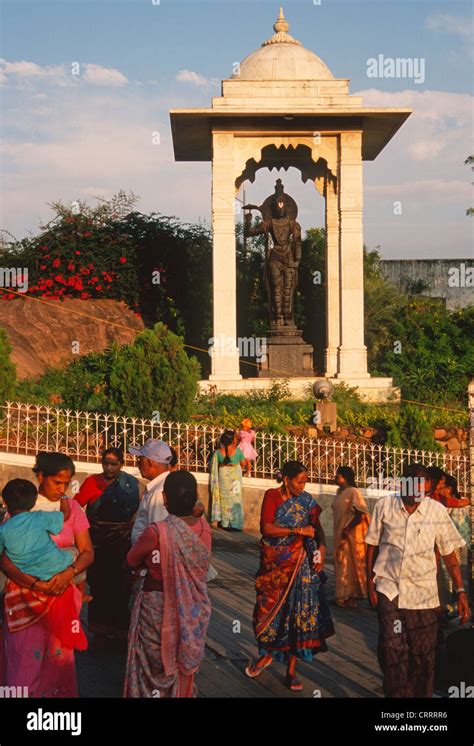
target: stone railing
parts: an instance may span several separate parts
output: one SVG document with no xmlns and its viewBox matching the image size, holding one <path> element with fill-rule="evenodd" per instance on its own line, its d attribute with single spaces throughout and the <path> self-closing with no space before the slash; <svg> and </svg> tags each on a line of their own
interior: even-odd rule
<svg viewBox="0 0 474 746">
<path fill-rule="evenodd" d="M 39 406 L 22 403 L 6 403 L 0 410 L 0 462 L 2 452 L 33 455 L 40 451 L 60 451 L 68 454 L 76 461 L 100 462 L 103 449 L 112 446 L 122 448 L 126 454 L 128 447 L 140 445 L 149 437 L 161 438 L 177 449 L 180 467 L 197 472 L 208 471 L 211 457 L 216 447 L 223 428 L 211 425 L 164 422 L 106 414 L 72 411 L 49 406 Z M 405 464 L 415 462 L 442 467 L 457 479 L 460 491 L 464 495 L 468 494 L 469 459 L 467 455 L 457 455 L 405 448 L 399 448 L 334 438 L 315 438 L 258 431 L 256 439 L 256 448 L 258 455 L 253 473 L 255 477 L 274 478 L 286 460 L 294 459 L 302 461 L 308 469 L 308 477 L 311 482 L 327 484 L 332 483 L 338 466 L 345 465 L 354 468 L 357 486 L 380 488 L 385 484 L 384 480 L 394 480 L 400 476 Z M 127 463 L 134 464 L 133 456 L 126 455 Z"/>
</svg>

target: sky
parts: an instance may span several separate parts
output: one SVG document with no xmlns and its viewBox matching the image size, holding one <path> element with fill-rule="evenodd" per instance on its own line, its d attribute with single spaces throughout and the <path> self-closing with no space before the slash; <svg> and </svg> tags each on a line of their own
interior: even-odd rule
<svg viewBox="0 0 474 746">
<path fill-rule="evenodd" d="M 38 232 L 39 224 L 51 218 L 51 202 L 108 198 L 121 189 L 132 191 L 141 198 L 136 208 L 143 212 L 156 211 L 189 222 L 210 222 L 211 164 L 175 162 L 168 109 L 209 107 L 213 96 L 220 96 L 220 81 L 231 76 L 233 66 L 272 35 L 280 3 L 269 0 L 61 0 L 54 1 L 0 0 L 2 29 L 0 59 L 1 163 L 2 190 L 0 228 L 18 239 Z M 369 248 L 378 247 L 384 258 L 471 258 L 473 218 L 466 217 L 466 209 L 474 203 L 471 194 L 472 171 L 463 162 L 472 151 L 472 6 L 470 2 L 419 0 L 287 0 L 283 3 L 291 34 L 324 60 L 336 77 L 350 78 L 350 94 L 361 95 L 365 106 L 410 107 L 414 112 L 374 162 L 364 163 L 364 241 Z M 303 184 L 298 170 L 259 172 L 254 183 L 246 187 L 246 201 L 260 204 L 273 190 L 276 177 L 282 177 L 286 190 L 298 201 L 303 229 L 324 225 L 324 202 L 310 183 Z M 424 60 L 425 80 L 367 77 L 367 59 L 378 56 Z M 394 202 L 401 202 L 401 214 L 394 214 Z"/>
</svg>

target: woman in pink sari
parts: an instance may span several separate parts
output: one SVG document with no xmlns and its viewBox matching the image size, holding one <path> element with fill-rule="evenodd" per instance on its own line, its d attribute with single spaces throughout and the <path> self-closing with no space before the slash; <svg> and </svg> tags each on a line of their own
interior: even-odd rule
<svg viewBox="0 0 474 746">
<path fill-rule="evenodd" d="M 211 549 L 211 530 L 204 517 L 194 517 L 193 512 L 197 499 L 197 483 L 193 475 L 186 471 L 180 470 L 169 474 L 163 487 L 164 503 L 169 513 L 168 517 L 147 527 L 127 555 L 127 564 L 136 570 L 143 567 L 147 572 L 136 594 L 131 619 L 128 642 L 128 653 L 124 695 L 129 698 L 192 697 L 196 695 L 194 679 L 203 658 L 211 608 L 207 590 L 207 578 Z"/>
<path fill-rule="evenodd" d="M 4 553 L 0 559 L 0 567 L 10 582 L 6 588 L 21 590 L 22 598 L 26 603 L 24 609 L 25 627 L 11 632 L 7 621 L 0 630 L 0 645 L 3 649 L 3 668 L 0 672 L 0 685 L 12 687 L 24 687 L 28 697 L 78 697 L 75 666 L 74 649 L 66 646 L 53 634 L 48 624 L 48 615 L 34 619 L 27 607 L 29 602 L 33 610 L 38 599 L 32 596 L 37 592 L 44 601 L 47 596 L 60 596 L 93 561 L 93 550 L 89 535 L 87 518 L 76 501 L 71 500 L 71 513 L 60 534 L 52 537 L 60 548 L 75 546 L 77 550 L 77 557 L 72 565 L 48 581 L 41 581 L 19 570 Z M 76 469 L 69 456 L 59 453 L 39 453 L 34 471 L 39 481 L 39 493 L 34 509 L 50 511 L 58 509 L 60 499 L 64 496 Z M 80 591 L 74 585 L 74 598 L 78 616 L 82 601 Z"/>
</svg>

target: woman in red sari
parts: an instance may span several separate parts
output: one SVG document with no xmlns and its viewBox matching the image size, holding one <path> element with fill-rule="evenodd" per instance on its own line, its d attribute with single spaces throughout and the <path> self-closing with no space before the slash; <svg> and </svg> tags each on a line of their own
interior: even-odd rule
<svg viewBox="0 0 474 746">
<path fill-rule="evenodd" d="M 254 679 L 275 660 L 287 661 L 287 686 L 292 691 L 300 691 L 303 685 L 296 677 L 296 661 L 298 657 L 310 661 L 316 653 L 327 650 L 325 639 L 335 633 L 323 587 L 326 579 L 323 570 L 325 555 L 325 536 L 319 521 L 320 508 L 314 498 L 304 490 L 307 480 L 307 469 L 298 461 L 289 461 L 283 467 L 281 479 L 283 483 L 281 488 L 268 490 L 264 496 L 261 513 L 261 527 L 262 539 L 260 543 L 261 561 L 256 580 L 256 603 L 253 620 L 260 658 L 246 667 L 245 674 Z"/>
</svg>

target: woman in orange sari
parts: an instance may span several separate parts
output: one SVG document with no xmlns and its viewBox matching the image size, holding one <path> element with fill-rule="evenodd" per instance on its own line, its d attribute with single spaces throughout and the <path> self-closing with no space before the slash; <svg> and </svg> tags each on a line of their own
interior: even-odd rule
<svg viewBox="0 0 474 746">
<path fill-rule="evenodd" d="M 361 493 L 355 486 L 355 476 L 351 467 L 340 466 L 337 471 L 335 481 L 339 488 L 332 505 L 334 522 L 334 557 L 336 584 L 335 600 L 337 605 L 342 607 L 357 608 L 357 599 L 363 599 L 368 597 L 366 566 L 366 550 L 365 537 L 370 523 L 369 512 L 365 501 Z"/>
</svg>

